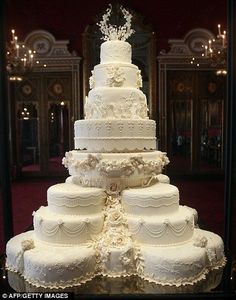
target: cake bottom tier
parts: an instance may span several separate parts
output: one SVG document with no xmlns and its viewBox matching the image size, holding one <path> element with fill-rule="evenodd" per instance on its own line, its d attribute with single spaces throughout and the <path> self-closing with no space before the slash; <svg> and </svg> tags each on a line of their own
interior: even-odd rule
<svg viewBox="0 0 236 300">
<path fill-rule="evenodd" d="M 38 241 L 34 239 L 33 231 L 29 231 L 16 236 L 9 241 L 7 245 L 7 258 L 6 265 L 8 270 L 19 273 L 23 276 L 26 281 L 35 286 L 39 286 L 52 289 L 55 288 L 62 288 L 79 285 L 91 279 L 95 276 L 96 264 L 96 257 L 94 249 L 88 245 L 76 246 L 58 246 L 46 244 Z"/>
<path fill-rule="evenodd" d="M 163 285 L 178 286 L 193 285 L 206 279 L 207 274 L 213 270 L 222 269 L 226 261 L 224 254 L 224 246 L 221 237 L 213 233 L 199 229 L 195 229 L 193 237 L 190 241 L 185 244 L 167 247 L 140 245 L 140 254 L 143 261 L 140 276 L 148 281 Z"/>
<path fill-rule="evenodd" d="M 57 246 L 40 242 L 34 238 L 33 231 L 26 232 L 12 238 L 7 245 L 7 259 L 6 264 L 8 270 L 20 274 L 28 283 L 37 287 L 42 287 L 50 289 L 60 289 L 70 287 L 79 286 L 88 281 L 93 279 L 96 275 L 103 274 L 109 277 L 122 277 L 134 274 L 145 280 L 162 286 L 179 287 L 187 287 L 200 289 L 204 287 L 215 288 L 214 283 L 219 282 L 220 274 L 218 272 L 216 281 L 214 271 L 222 271 L 226 261 L 224 254 L 224 248 L 222 239 L 217 235 L 213 233 L 199 229 L 195 229 L 194 235 L 191 240 L 184 244 L 176 246 L 155 246 L 135 244 L 133 248 L 117 249 L 110 248 L 108 259 L 99 263 L 98 254 L 92 244 L 80 246 Z M 104 271 L 101 270 L 101 266 L 104 262 Z M 209 284 L 205 281 L 209 280 L 209 275 L 211 275 Z"/>
</svg>

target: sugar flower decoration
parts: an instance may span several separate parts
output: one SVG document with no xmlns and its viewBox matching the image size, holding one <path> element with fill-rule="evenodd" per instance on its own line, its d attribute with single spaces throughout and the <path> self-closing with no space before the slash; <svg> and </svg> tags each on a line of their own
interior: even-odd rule
<svg viewBox="0 0 236 300">
<path fill-rule="evenodd" d="M 134 32 L 134 31 L 131 27 L 131 22 L 132 16 L 122 5 L 120 8 L 126 22 L 123 26 L 120 26 L 108 24 L 109 19 L 111 15 L 112 7 L 111 3 L 110 5 L 109 3 L 109 8 L 107 8 L 106 12 L 103 16 L 101 21 L 97 24 L 100 28 L 101 32 L 103 35 L 102 40 L 106 41 L 113 40 L 119 40 L 124 41 L 130 37 Z"/>
</svg>

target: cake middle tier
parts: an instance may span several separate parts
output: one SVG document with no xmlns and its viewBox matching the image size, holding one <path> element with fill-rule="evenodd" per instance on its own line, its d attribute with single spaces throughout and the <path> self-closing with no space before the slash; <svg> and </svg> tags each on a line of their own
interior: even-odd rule
<svg viewBox="0 0 236 300">
<path fill-rule="evenodd" d="M 90 88 L 99 87 L 125 87 L 138 88 L 138 89 L 142 87 L 142 80 L 141 73 L 137 66 L 127 63 L 109 63 L 105 64 L 100 64 L 95 66 L 92 72 L 92 76 L 90 78 Z"/>
<path fill-rule="evenodd" d="M 80 120 L 76 121 L 74 126 L 75 132 L 75 149 L 86 150 L 93 152 L 131 152 L 156 149 L 156 125 L 155 121 L 147 119 L 129 120 L 125 119 L 115 120 L 97 120 Z"/>
<path fill-rule="evenodd" d="M 160 151 L 156 151 L 133 153 L 91 153 L 74 150 L 66 153 L 63 159 L 63 163 L 68 170 L 72 178 L 71 182 L 84 186 L 98 187 L 107 188 L 112 186 L 112 189 L 116 187 L 120 189 L 137 186 L 142 186 L 149 185 L 150 181 L 162 172 L 164 166 L 168 164 L 169 160 L 165 153 Z"/>
<path fill-rule="evenodd" d="M 78 244 L 90 242 L 92 240 L 102 231 L 104 220 L 104 214 L 102 213 L 87 215 L 80 216 L 76 215 L 64 215 L 53 213 L 49 211 L 48 207 L 41 206 L 37 211 L 33 213 L 34 219 L 34 231 L 35 237 L 39 240 L 50 243 L 61 244 Z"/>
<path fill-rule="evenodd" d="M 140 90 L 136 88 L 126 87 L 99 87 L 90 90 L 86 99 L 84 109 L 86 119 L 146 119 L 148 118 L 147 112 L 148 112 L 147 104 L 147 100 L 145 94 Z"/>
<path fill-rule="evenodd" d="M 187 241 L 192 238 L 194 231 L 194 217 L 192 209 L 185 206 L 179 206 L 178 211 L 174 213 L 157 216 L 147 216 L 127 214 L 128 226 L 132 235 L 133 239 L 140 243 L 163 246 L 161 245 L 174 245 L 182 243 Z"/>
<path fill-rule="evenodd" d="M 127 189 L 122 191 L 121 196 L 123 206 L 126 213 L 138 216 L 154 216 L 157 218 L 160 216 L 173 213 L 178 211 L 179 207 L 179 192 L 178 188 L 173 185 L 159 182 L 150 186 L 142 188 L 133 188 Z"/>
<path fill-rule="evenodd" d="M 47 194 L 48 207 L 51 212 L 62 214 L 67 215 L 65 214 L 74 215 L 89 215 L 99 213 L 101 213 L 104 207 L 106 198 L 106 194 L 103 189 L 95 188 L 83 187 L 75 184 L 65 183 L 61 183 L 52 186 L 48 189 Z"/>
</svg>

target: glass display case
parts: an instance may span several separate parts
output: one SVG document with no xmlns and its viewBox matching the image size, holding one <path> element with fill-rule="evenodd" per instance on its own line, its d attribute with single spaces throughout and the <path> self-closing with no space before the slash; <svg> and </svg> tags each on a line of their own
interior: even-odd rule
<svg viewBox="0 0 236 300">
<path fill-rule="evenodd" d="M 225 203 L 224 226 L 225 230 L 224 239 L 227 264 L 222 273 L 217 271 L 209 275 L 202 285 L 197 285 L 194 290 L 186 286 L 179 288 L 159 285 L 145 281 L 135 276 L 130 277 L 118 278 L 95 277 L 94 279 L 83 285 L 72 289 L 64 289 L 63 292 L 72 293 L 75 298 L 84 299 L 98 298 L 102 299 L 106 296 L 127 299 L 133 298 L 168 299 L 234 299 L 236 295 L 236 274 L 235 251 L 236 239 L 235 235 L 236 223 L 236 209 L 235 205 L 236 187 L 236 105 L 235 101 L 236 89 L 234 83 L 236 79 L 235 73 L 236 67 L 236 60 L 235 53 L 236 45 L 234 40 L 229 42 L 229 51 L 227 91 L 227 104 L 225 112 L 225 134 L 226 138 L 225 157 Z M 10 164 L 9 153 L 7 149 L 8 140 L 7 139 L 9 133 L 6 124 L 9 120 L 6 119 L 4 115 L 7 111 L 6 106 L 3 100 L 7 94 L 4 92 L 6 79 L 1 74 L 0 77 L 3 89 L 0 89 L 0 128 L 2 128 L 0 135 L 0 147 L 1 145 L 0 158 L 1 166 L 0 171 L 1 187 L 3 192 L 2 205 L 4 209 L 3 213 L 4 221 L 5 239 L 8 240 L 12 235 L 12 226 L 10 186 L 11 182 L 9 168 Z M 64 126 L 64 122 L 68 117 L 69 106 L 62 107 L 57 103 L 50 103 L 48 110 L 48 119 L 46 123 L 52 137 L 57 141 L 59 145 L 57 149 L 49 147 L 49 152 L 52 157 L 62 153 L 61 145 L 64 144 L 64 137 L 63 132 Z M 5 268 L 5 254 L 1 254 L 1 259 L 0 288 L 2 293 L 16 292 L 23 293 L 48 292 L 40 288 L 34 287 L 30 285 L 21 277 L 15 273 L 7 272 Z M 202 116 L 207 116 L 209 111 L 212 111 L 210 121 L 207 117 L 206 125 L 218 124 L 215 115 L 219 116 L 221 109 L 221 104 L 204 102 L 202 108 Z M 236 33 L 236 21 L 235 17 L 236 9 L 236 3 L 232 0 L 228 0 L 229 36 L 234 36 Z M 188 120 L 191 108 L 191 103 L 180 102 L 172 103 L 172 109 L 178 110 L 183 108 L 187 122 L 186 131 L 192 128 Z M 25 126 L 29 126 L 33 136 L 36 140 L 37 122 L 33 121 L 31 125 L 26 124 L 21 121 L 23 135 Z M 37 117 L 37 106 L 32 105 L 25 107 L 18 112 L 28 113 L 32 111 L 35 120 Z M 56 116 L 57 120 L 62 120 L 60 124 L 61 131 L 51 125 L 52 116 Z M 30 160 L 37 162 L 37 150 L 34 154 L 34 149 L 29 149 Z M 203 136 L 201 150 L 202 160 L 207 153 L 203 147 L 205 141 Z M 189 147 L 186 141 L 186 148 L 175 149 L 177 151 L 184 152 L 189 152 Z M 24 147 L 32 148 L 32 143 L 25 141 Z M 3 61 L 4 52 L 1 52 L 1 57 Z M 213 155 L 211 156 L 218 161 L 218 158 Z M 179 146 L 181 146 L 181 137 L 179 140 Z M 4 73 L 2 68 L 0 74 Z M 219 139 L 216 143 L 220 143 Z M 62 292 L 58 290 L 55 292 Z"/>
</svg>

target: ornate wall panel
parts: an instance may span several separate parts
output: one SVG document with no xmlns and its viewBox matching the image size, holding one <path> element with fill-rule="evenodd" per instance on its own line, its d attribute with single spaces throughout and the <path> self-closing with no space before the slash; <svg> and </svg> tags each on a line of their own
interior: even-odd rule
<svg viewBox="0 0 236 300">
<path fill-rule="evenodd" d="M 184 173 L 219 173 L 223 171 L 224 131 L 224 105 L 226 97 L 226 76 L 216 76 L 217 67 L 208 59 L 201 57 L 202 49 L 202 45 L 208 43 L 208 40 L 214 38 L 213 34 L 207 30 L 203 29 L 194 29 L 187 33 L 183 40 L 169 40 L 171 48 L 169 52 L 162 51 L 158 58 L 159 70 L 158 74 L 159 88 L 158 111 L 159 111 L 158 124 L 159 149 L 163 151 L 167 151 L 172 161 L 169 171 L 179 174 Z M 191 64 L 192 56 L 198 59 L 199 65 L 195 64 Z"/>
<path fill-rule="evenodd" d="M 36 51 L 33 69 L 23 75 L 23 79 L 20 83 L 14 82 L 10 82 L 10 89 L 12 97 L 12 109 L 16 111 L 12 119 L 12 126 L 16 129 L 16 133 L 12 132 L 12 140 L 16 139 L 16 144 L 13 148 L 13 163 L 21 174 L 54 175 L 64 174 L 66 170 L 61 166 L 62 150 L 67 151 L 74 148 L 73 131 L 74 121 L 80 118 L 81 113 L 80 108 L 80 57 L 70 53 L 67 48 L 69 42 L 65 40 L 58 41 L 47 31 L 40 30 L 31 32 L 22 43 L 26 44 L 30 48 Z M 34 131 L 37 138 L 37 144 L 33 138 L 28 147 L 26 141 L 22 139 L 22 132 L 27 135 L 27 127 L 30 133 Z M 31 157 L 27 160 L 22 160 L 22 150 L 26 152 L 26 147 L 31 148 Z M 33 117 L 27 107 L 33 103 L 37 110 L 37 114 Z M 21 111 L 20 113 L 29 112 L 28 120 L 21 117 L 24 115 L 19 116 L 19 107 Z M 58 151 L 54 152 L 57 147 Z"/>
</svg>

